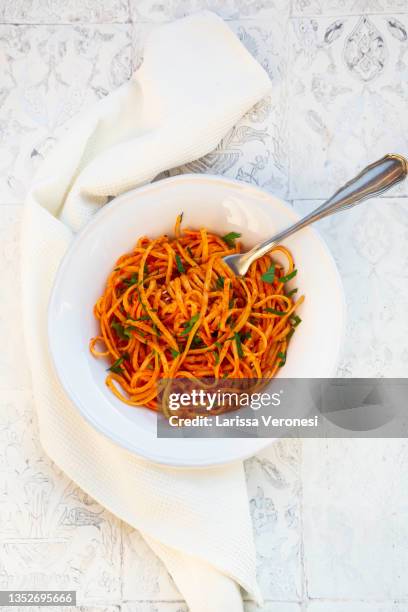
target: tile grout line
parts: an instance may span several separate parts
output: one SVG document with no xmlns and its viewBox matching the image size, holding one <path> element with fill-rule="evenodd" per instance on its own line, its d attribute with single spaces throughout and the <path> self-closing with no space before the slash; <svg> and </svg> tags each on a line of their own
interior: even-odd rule
<svg viewBox="0 0 408 612">
<path fill-rule="evenodd" d="M 0 21 L 0 26 L 26 27 L 31 26 L 49 26 L 56 27 L 79 26 L 84 27 L 88 26 L 121 25 L 131 25 L 135 26 L 140 25 L 145 25 L 158 26 L 171 23 L 177 19 L 156 20 L 143 18 L 134 20 L 132 18 L 122 21 L 85 21 L 81 20 L 75 21 L 62 21 L 58 22 L 48 21 L 41 22 L 5 21 Z M 252 17 L 229 17 L 221 18 L 227 23 L 232 22 L 255 23 L 264 19 L 260 16 Z M 288 20 L 291 18 L 288 15 Z"/>
<path fill-rule="evenodd" d="M 124 588 L 124 523 L 120 520 L 120 527 L 119 531 L 120 535 L 120 603 L 120 610 L 123 602 Z"/>
<path fill-rule="evenodd" d="M 304 499 L 303 495 L 304 491 L 302 474 L 303 474 L 304 444 L 301 440 L 300 455 L 300 469 L 299 479 L 300 485 L 299 498 L 300 510 L 299 508 L 300 518 L 300 524 L 299 528 L 300 534 L 300 551 L 301 573 L 301 597 L 300 610 L 301 610 L 306 612 L 308 605 L 308 590 L 306 566 L 305 546 L 304 539 Z"/>
<path fill-rule="evenodd" d="M 293 201 L 291 197 L 291 166 L 290 143 L 291 126 L 290 115 L 290 108 L 291 110 L 290 99 L 289 74 L 291 63 L 291 55 L 290 34 L 291 30 L 290 19 L 290 14 L 293 0 L 291 0 L 288 17 L 287 17 L 285 25 L 286 43 L 285 58 L 286 62 L 285 73 L 285 82 L 284 89 L 285 87 L 286 124 L 285 131 L 287 151 L 287 162 L 286 164 L 287 172 L 286 195 L 288 199 L 292 201 L 292 208 L 293 206 Z"/>
<path fill-rule="evenodd" d="M 287 103 L 287 114 L 288 112 L 287 121 L 288 122 L 287 129 L 287 158 L 288 178 L 287 182 L 288 198 L 294 203 L 295 199 L 292 193 L 292 156 L 291 152 L 292 132 L 291 111 L 292 107 L 291 84 L 291 80 L 289 76 L 293 62 L 293 57 L 291 41 L 292 28 L 291 23 L 291 16 L 289 16 L 287 23 L 287 60 L 286 81 Z M 294 0 L 291 0 L 291 4 L 290 11 L 291 11 Z"/>
<path fill-rule="evenodd" d="M 114 21 L 110 20 L 104 21 L 85 21 L 81 20 L 75 21 L 62 21 L 58 22 L 48 21 L 39 22 L 25 21 L 0 21 L 0 26 L 68 26 L 123 25 L 130 24 L 134 25 L 143 24 L 150 25 L 148 24 L 157 25 L 170 23 L 176 19 L 155 20 L 146 18 L 134 19 L 129 6 L 129 18 L 121 21 Z M 374 16 L 387 17 L 394 15 L 408 15 L 408 10 L 404 11 L 397 11 L 377 12 L 373 11 L 356 13 L 324 13 L 296 14 L 290 9 L 287 16 L 287 21 L 298 19 L 318 18 L 322 19 L 343 18 L 355 17 L 357 18 Z M 248 23 L 263 19 L 262 15 L 258 15 L 238 17 L 222 17 L 225 22 L 238 21 Z"/>
<path fill-rule="evenodd" d="M 325 19 L 325 18 L 332 19 L 337 19 L 353 17 L 359 18 L 364 17 L 378 16 L 389 17 L 395 15 L 408 15 L 408 10 L 404 11 L 394 11 L 390 10 L 385 12 L 371 11 L 366 12 L 348 13 L 308 13 L 290 14 L 289 17 L 291 19 L 306 19 L 310 18 Z"/>
<path fill-rule="evenodd" d="M 75 21 L 48 22 L 0 22 L 0 26 L 17 27 L 29 27 L 33 26 L 37 27 L 41 26 L 46 27 L 74 27 L 78 26 L 82 27 L 91 26 L 97 26 L 126 25 L 134 25 L 130 20 L 126 21 L 106 21 L 101 22 L 79 21 Z"/>
</svg>

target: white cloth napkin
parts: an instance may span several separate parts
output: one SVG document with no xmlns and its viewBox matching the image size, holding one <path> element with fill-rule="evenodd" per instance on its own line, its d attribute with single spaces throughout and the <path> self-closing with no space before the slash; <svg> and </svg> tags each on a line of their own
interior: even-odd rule
<svg viewBox="0 0 408 612">
<path fill-rule="evenodd" d="M 155 29 L 146 44 L 143 64 L 130 81 L 95 106 L 78 121 L 42 165 L 28 194 L 24 210 L 22 237 L 22 277 L 24 326 L 31 368 L 42 445 L 54 462 L 96 500 L 130 525 L 138 529 L 169 570 L 192 612 L 234 612 L 243 610 L 239 585 L 259 600 L 255 569 L 255 557 L 245 481 L 242 463 L 202 470 L 175 469 L 154 465 L 121 449 L 89 426 L 66 397 L 53 371 L 47 345 L 47 306 L 54 277 L 61 259 L 74 235 L 107 199 L 154 178 L 161 171 L 193 160 L 211 151 L 246 111 L 270 90 L 270 79 L 223 22 L 212 13 L 204 12 Z"/>
</svg>

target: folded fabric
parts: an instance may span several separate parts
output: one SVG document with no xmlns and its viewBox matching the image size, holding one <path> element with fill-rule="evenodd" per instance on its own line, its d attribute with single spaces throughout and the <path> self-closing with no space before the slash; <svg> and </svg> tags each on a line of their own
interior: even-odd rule
<svg viewBox="0 0 408 612">
<path fill-rule="evenodd" d="M 193 160 L 211 151 L 246 111 L 267 93 L 270 87 L 269 78 L 223 22 L 212 13 L 205 12 L 154 29 L 146 45 L 143 64 L 130 81 L 99 103 L 76 122 L 40 168 L 29 191 L 24 209 L 22 236 L 22 276 L 24 324 L 42 445 L 54 462 L 102 505 L 141 532 L 154 551 L 164 562 L 193 612 L 233 612 L 243 610 L 239 585 L 259 600 L 255 571 L 255 555 L 242 462 L 204 470 L 175 469 L 152 464 L 115 445 L 85 422 L 65 394 L 53 371 L 47 345 L 47 306 L 54 278 L 60 261 L 74 235 L 108 198 L 151 180 L 162 171 Z"/>
</svg>

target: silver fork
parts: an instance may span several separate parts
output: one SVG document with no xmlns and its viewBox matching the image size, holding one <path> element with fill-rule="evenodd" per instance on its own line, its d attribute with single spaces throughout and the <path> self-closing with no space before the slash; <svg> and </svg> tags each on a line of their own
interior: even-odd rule
<svg viewBox="0 0 408 612">
<path fill-rule="evenodd" d="M 408 172 L 408 161 L 400 155 L 394 154 L 389 154 L 366 167 L 353 179 L 349 181 L 330 198 L 315 210 L 294 224 L 265 241 L 255 246 L 249 252 L 231 255 L 224 257 L 224 261 L 237 276 L 244 276 L 253 262 L 264 255 L 278 243 L 282 242 L 284 239 L 314 222 L 338 212 L 352 207 L 362 201 L 378 195 L 388 190 L 406 177 Z"/>
</svg>

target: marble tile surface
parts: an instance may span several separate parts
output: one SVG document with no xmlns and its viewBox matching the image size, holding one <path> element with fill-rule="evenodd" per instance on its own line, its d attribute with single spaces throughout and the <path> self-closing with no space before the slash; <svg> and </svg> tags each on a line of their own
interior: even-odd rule
<svg viewBox="0 0 408 612">
<path fill-rule="evenodd" d="M 408 4 L 406 0 L 106 0 L 0 0 L 0 275 L 7 290 L 0 292 L 0 335 L 4 349 L 0 353 L 0 583 L 3 588 L 74 588 L 77 592 L 81 612 L 188 612 L 167 570 L 146 545 L 141 535 L 117 520 L 64 476 L 43 453 L 39 443 L 21 326 L 19 274 L 19 238 L 22 201 L 34 170 L 77 114 L 121 84 L 142 61 L 144 39 L 160 23 L 207 8 L 220 14 L 271 76 L 274 90 L 229 133 L 213 154 L 172 172 L 216 172 L 259 186 L 292 202 L 298 212 L 306 213 L 367 163 L 389 151 L 407 153 Z M 280 441 L 246 463 L 248 495 L 256 545 L 258 578 L 265 601 L 262 609 L 245 600 L 245 612 L 405 612 L 408 608 L 407 541 L 408 481 L 406 440 Z M 408 182 L 393 192 L 319 225 L 340 270 L 346 293 L 349 320 L 338 374 L 342 376 L 406 376 L 408 364 L 407 282 Z"/>
<path fill-rule="evenodd" d="M 123 529 L 123 573 L 122 577 L 123 583 L 123 589 L 122 594 L 124 600 L 134 601 L 139 599 L 156 600 L 178 600 L 182 599 L 180 594 L 172 579 L 166 570 L 160 559 L 153 553 L 140 534 L 135 530 L 124 524 Z"/>
<path fill-rule="evenodd" d="M 404 245 L 408 234 L 408 201 L 404 198 L 390 198 L 384 197 L 370 200 L 345 213 L 320 221 L 318 227 L 327 243 L 339 269 L 344 286 L 347 306 L 346 339 L 338 372 L 339 376 L 360 377 L 405 377 L 408 369 L 408 323 L 405 316 L 408 291 L 406 267 L 407 255 Z M 320 203 L 319 201 L 294 201 L 295 209 L 303 215 L 309 212 Z"/>
<path fill-rule="evenodd" d="M 230 21 L 229 25 L 248 50 L 266 70 L 270 76 L 273 84 L 273 93 L 257 104 L 233 129 L 213 152 L 201 159 L 164 173 L 159 178 L 189 172 L 220 174 L 252 184 L 257 185 L 284 198 L 288 197 L 288 130 L 287 99 L 287 22 L 280 14 L 277 19 L 268 23 L 266 28 L 263 20 L 255 19 L 250 22 Z"/>
<path fill-rule="evenodd" d="M 121 612 L 188 612 L 187 606 L 181 602 L 167 602 L 163 601 L 155 602 L 140 602 L 128 602 L 121 606 Z"/>
<path fill-rule="evenodd" d="M 8 205 L 0 206 L 0 276 L 7 291 L 0 291 L 0 336 L 7 345 L 7 351 L 0 351 L 0 390 L 5 391 L 15 390 L 17 392 L 31 390 L 31 380 L 25 354 L 24 341 L 21 324 L 21 289 L 19 281 L 19 240 L 21 213 L 21 207 Z"/>
<path fill-rule="evenodd" d="M 64 606 L 63 608 L 60 606 L 57 607 L 53 606 L 47 606 L 47 611 L 52 612 L 61 612 L 62 608 L 66 612 L 120 612 L 120 606 L 106 606 L 102 605 L 97 607 L 91 606 Z M 25 612 L 37 612 L 40 608 L 37 606 L 27 606 L 23 608 Z M 2 607 L 2 611 L 7 612 L 16 612 L 16 607 L 6 607 Z"/>
<path fill-rule="evenodd" d="M 78 0 L 0 0 L 0 23 L 14 23 L 53 24 L 82 22 L 87 23 L 127 22 L 130 17 L 128 0 Z"/>
<path fill-rule="evenodd" d="M 90 104 L 101 98 L 129 78 L 131 71 L 131 26 L 127 24 L 116 24 L 65 26 L 21 26 L 0 24 L 0 201 L 4 203 L 21 202 L 25 195 L 28 184 L 39 162 L 51 148 L 71 119 Z"/>
<path fill-rule="evenodd" d="M 407 607 L 405 603 L 389 602 L 380 603 L 378 602 L 367 602 L 345 601 L 338 602 L 318 601 L 308 603 L 307 612 L 406 612 Z"/>
<path fill-rule="evenodd" d="M 303 532 L 308 595 L 312 598 L 372 600 L 377 601 L 408 600 L 408 537 L 407 508 L 408 478 L 407 474 L 408 450 L 407 440 L 361 439 L 331 439 L 327 440 L 303 440 L 302 480 L 303 488 Z"/>
<path fill-rule="evenodd" d="M 301 446 L 298 440 L 280 440 L 256 457 L 247 460 L 245 465 L 250 503 L 250 510 L 254 531 L 257 554 L 257 577 L 263 596 L 267 600 L 296 601 L 302 598 L 301 539 L 300 524 L 300 474 Z"/>
<path fill-rule="evenodd" d="M 267 602 L 264 606 L 260 607 L 256 606 L 254 603 L 248 602 L 245 606 L 245 612 L 301 612 L 301 608 L 298 603 L 286 602 Z"/>
<path fill-rule="evenodd" d="M 292 15 L 340 15 L 340 16 L 352 14 L 401 13 L 405 13 L 407 8 L 405 0 L 292 0 Z"/>
<path fill-rule="evenodd" d="M 289 114 L 290 118 L 290 196 L 294 198 L 309 198 L 328 197 L 341 185 L 356 174 L 359 169 L 387 153 L 397 152 L 408 153 L 408 118 L 405 110 L 407 102 L 407 41 L 408 15 L 382 15 L 345 16 L 334 19 L 326 16 L 295 18 L 291 19 L 290 44 Z M 407 195 L 407 183 L 398 190 L 399 194 Z"/>
<path fill-rule="evenodd" d="M 164 22 L 190 15 L 203 10 L 210 10 L 214 12 L 224 19 L 238 19 L 242 21 L 250 19 L 265 18 L 275 19 L 282 15 L 288 16 L 290 8 L 290 0 L 172 0 L 153 2 L 150 0 L 130 0 L 130 4 L 132 20 L 136 22 L 141 21 L 149 21 Z"/>
</svg>

